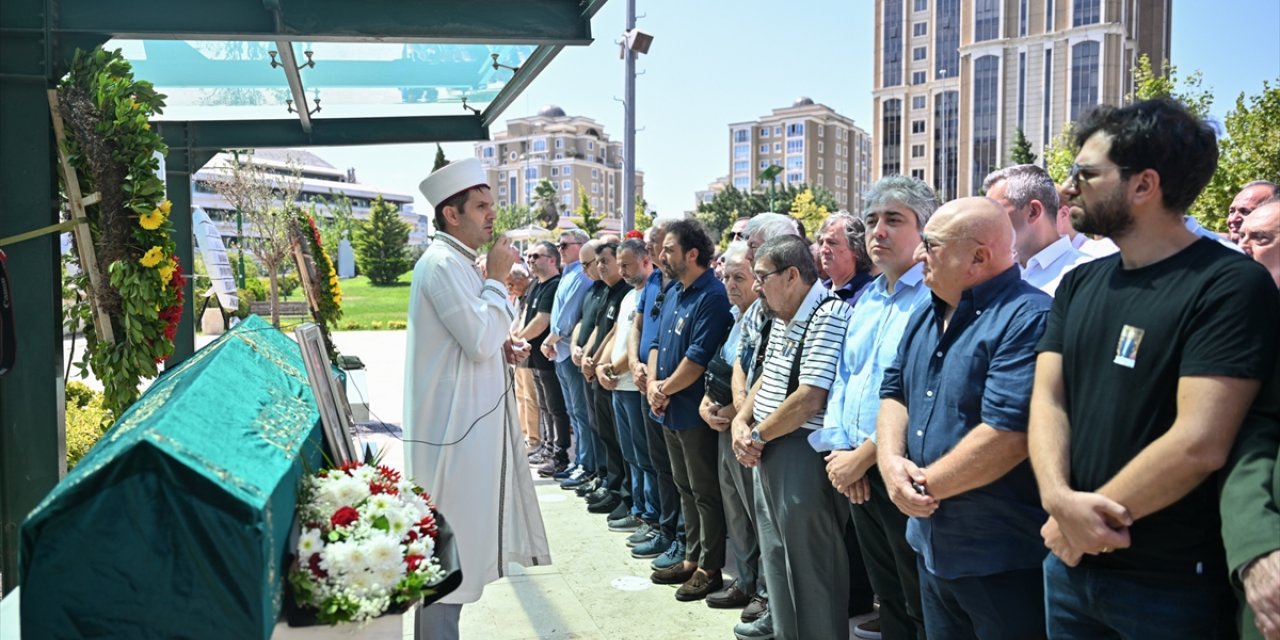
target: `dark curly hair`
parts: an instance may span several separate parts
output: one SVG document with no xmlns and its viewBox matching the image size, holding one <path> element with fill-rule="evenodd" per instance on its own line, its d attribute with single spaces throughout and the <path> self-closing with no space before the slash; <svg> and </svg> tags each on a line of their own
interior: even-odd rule
<svg viewBox="0 0 1280 640">
<path fill-rule="evenodd" d="M 1099 106 L 1075 124 L 1075 143 L 1080 147 L 1096 133 L 1104 133 L 1112 137 L 1108 158 L 1121 167 L 1121 177 L 1125 179 L 1149 168 L 1159 173 L 1163 204 L 1168 209 L 1184 213 L 1207 184 L 1216 170 L 1219 154 L 1215 131 L 1211 126 L 1188 111 L 1181 103 L 1168 97 L 1135 102 L 1123 107 Z"/>
<path fill-rule="evenodd" d="M 699 267 L 708 268 L 715 252 L 715 247 L 709 232 L 706 227 L 701 221 L 694 219 L 682 219 L 671 222 L 667 227 L 666 232 L 669 236 L 674 236 L 682 251 L 687 252 L 694 249 L 698 250 L 696 262 Z"/>
</svg>

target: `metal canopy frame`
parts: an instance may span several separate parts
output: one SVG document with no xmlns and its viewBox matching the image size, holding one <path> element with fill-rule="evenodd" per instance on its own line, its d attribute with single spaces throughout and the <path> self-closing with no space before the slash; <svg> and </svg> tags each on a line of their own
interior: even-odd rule
<svg viewBox="0 0 1280 640">
<path fill-rule="evenodd" d="M 114 38 L 156 40 L 251 40 L 277 43 L 298 120 L 161 121 L 155 125 L 171 148 L 165 170 L 174 211 L 190 211 L 190 176 L 220 150 L 229 148 L 358 145 L 486 139 L 493 122 L 565 46 L 588 45 L 592 41 L 590 21 L 607 0 L 439 0 L 404 2 L 397 0 L 315 0 L 287 4 L 277 0 L 190 0 L 176 5 L 155 0 L 4 0 L 0 13 L 0 189 L 0 238 L 56 223 L 60 214 L 55 157 L 46 92 L 65 74 L 75 49 L 89 50 Z M 6 594 L 19 584 L 18 531 L 22 521 L 65 473 L 60 248 L 55 234 L 7 246 L 20 352 L 15 369 L 0 379 L 0 573 Z M 360 118 L 313 118 L 292 47 L 293 41 L 536 45 L 534 50 L 482 112 L 461 111 L 455 115 Z M 187 295 L 172 360 L 180 361 L 194 350 L 193 295 Z M 191 217 L 173 216 L 178 258 L 192 263 Z"/>
</svg>

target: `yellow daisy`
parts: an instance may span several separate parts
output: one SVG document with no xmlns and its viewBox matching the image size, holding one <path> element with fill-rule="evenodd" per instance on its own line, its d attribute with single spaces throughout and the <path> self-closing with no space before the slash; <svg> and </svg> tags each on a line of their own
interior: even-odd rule
<svg viewBox="0 0 1280 640">
<path fill-rule="evenodd" d="M 149 249 L 139 261 L 141 265 L 148 268 L 155 267 L 164 258 L 163 251 L 160 246 L 154 246 L 150 249 Z"/>
<path fill-rule="evenodd" d="M 159 267 L 157 269 L 161 277 L 163 284 L 167 286 L 171 280 L 175 269 L 171 260 L 169 263 Z"/>
<path fill-rule="evenodd" d="M 164 200 L 159 204 L 158 208 L 163 214 L 167 216 L 171 211 L 172 204 L 170 200 Z"/>
<path fill-rule="evenodd" d="M 147 230 L 156 230 L 162 225 L 165 219 L 165 213 L 159 208 L 155 208 L 150 213 L 139 216 L 139 223 L 141 227 Z"/>
</svg>

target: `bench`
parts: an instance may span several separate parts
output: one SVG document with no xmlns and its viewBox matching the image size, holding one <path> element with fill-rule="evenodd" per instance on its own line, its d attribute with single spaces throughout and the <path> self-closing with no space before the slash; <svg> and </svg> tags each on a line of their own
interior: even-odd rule
<svg viewBox="0 0 1280 640">
<path fill-rule="evenodd" d="M 279 312 L 281 316 L 310 316 L 310 310 L 306 301 L 279 301 Z M 269 301 L 254 301 L 250 303 L 250 312 L 261 317 L 269 317 L 271 313 L 271 305 Z"/>
</svg>

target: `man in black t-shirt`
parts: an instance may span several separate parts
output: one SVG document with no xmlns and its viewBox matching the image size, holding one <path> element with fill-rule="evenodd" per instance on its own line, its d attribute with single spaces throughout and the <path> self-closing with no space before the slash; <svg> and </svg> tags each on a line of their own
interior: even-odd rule
<svg viewBox="0 0 1280 640">
<path fill-rule="evenodd" d="M 1044 562 L 1048 633 L 1051 638 L 1234 638 L 1234 602 L 1227 580 L 1213 476 L 1225 462 L 1243 418 L 1275 360 L 1280 306 L 1265 271 L 1242 255 L 1188 232 L 1181 217 L 1216 170 L 1217 147 L 1213 130 L 1173 100 L 1140 101 L 1122 108 L 1102 106 L 1074 126 L 1080 150 L 1064 188 L 1077 231 L 1110 237 L 1120 253 L 1081 266 L 1066 275 L 1057 292 L 1038 358 L 1029 429 L 1030 452 L 1048 519 L 1041 531 L 1051 555 Z"/>
<path fill-rule="evenodd" d="M 550 332 L 550 315 L 559 281 L 559 256 L 555 246 L 544 241 L 535 244 L 527 251 L 526 259 L 538 281 L 527 295 L 524 324 L 516 336 L 530 342 L 531 352 L 525 364 L 532 370 L 537 391 L 538 406 L 544 427 L 550 431 L 543 439 L 545 462 L 538 470 L 540 476 L 547 477 L 565 469 L 568 463 L 567 452 L 571 443 L 571 427 L 563 394 L 556 375 L 554 363 L 547 359 L 540 348 Z"/>
</svg>

